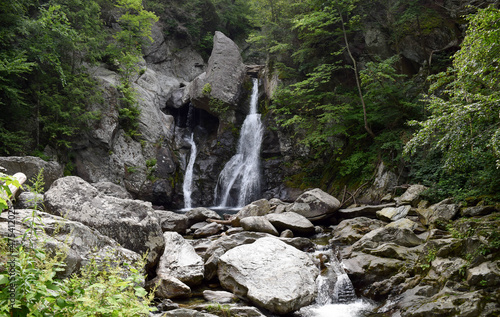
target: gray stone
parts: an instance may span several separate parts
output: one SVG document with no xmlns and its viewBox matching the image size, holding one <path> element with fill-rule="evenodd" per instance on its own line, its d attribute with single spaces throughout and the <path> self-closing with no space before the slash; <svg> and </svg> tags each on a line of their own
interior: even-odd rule
<svg viewBox="0 0 500 317">
<path fill-rule="evenodd" d="M 240 224 L 243 229 L 247 231 L 263 232 L 271 234 L 278 237 L 279 233 L 273 225 L 266 217 L 260 216 L 255 216 L 253 217 L 248 217 L 241 219 Z"/>
<path fill-rule="evenodd" d="M 396 203 L 387 203 L 389 204 L 377 205 L 369 205 L 357 207 L 339 209 L 336 213 L 336 217 L 342 219 L 351 219 L 359 217 L 365 217 L 369 218 L 376 219 L 376 212 L 385 208 L 394 207 Z"/>
<path fill-rule="evenodd" d="M 283 314 L 290 313 L 310 304 L 315 298 L 316 292 L 315 280 L 319 272 L 309 255 L 285 244 L 276 238 L 262 238 L 252 244 L 236 247 L 225 253 L 219 260 L 218 276 L 222 286 L 226 289 L 232 291 L 235 295 L 247 297 L 251 302 L 274 313 Z"/>
<path fill-rule="evenodd" d="M 294 203 L 287 206 L 286 210 L 297 213 L 307 218 L 312 221 L 324 219 L 329 217 L 333 215 L 340 207 L 340 202 L 334 197 L 330 195 L 318 188 L 311 190 L 304 193 L 297 198 Z"/>
<path fill-rule="evenodd" d="M 105 195 L 111 196 L 124 199 L 132 199 L 132 195 L 126 191 L 126 189 L 119 185 L 115 184 L 111 182 L 100 182 L 91 184 L 93 186 L 101 193 Z"/>
<path fill-rule="evenodd" d="M 172 276 L 160 273 L 153 279 L 147 282 L 146 281 L 145 289 L 152 290 L 156 286 L 155 296 L 159 298 L 169 299 L 172 298 L 182 298 L 191 296 L 191 291 L 190 287 L 185 284 L 178 279 Z"/>
<path fill-rule="evenodd" d="M 160 221 L 161 227 L 163 232 L 168 231 L 174 231 L 180 234 L 185 234 L 187 229 L 188 217 L 187 219 L 186 215 L 176 213 L 171 211 L 157 210 L 155 212 Z"/>
<path fill-rule="evenodd" d="M 160 225 L 153 209 L 151 203 L 137 200 L 122 199 L 100 194 L 98 190 L 79 177 L 69 176 L 57 180 L 45 194 L 45 205 L 50 213 L 64 217 L 70 220 L 77 221 L 97 230 L 102 234 L 114 239 L 124 247 L 140 254 L 148 252 L 148 267 L 154 266 L 158 261 L 164 249 L 165 244 Z"/>
<path fill-rule="evenodd" d="M 230 117 L 234 117 L 234 110 L 241 96 L 241 91 L 246 72 L 238 46 L 221 32 L 216 31 L 214 37 L 212 53 L 208 62 L 207 71 L 194 79 L 189 87 L 189 96 L 196 107 L 201 108 L 218 116 L 218 114 L 210 103 L 210 99 L 216 99 L 230 106 L 229 113 L 225 113 Z M 208 83 L 211 88 L 210 94 L 204 94 L 203 89 Z M 229 121 L 234 121 L 234 119 L 229 119 Z M 233 114 L 228 114 L 233 111 Z"/>
<path fill-rule="evenodd" d="M 204 264 L 202 258 L 196 253 L 194 249 L 182 236 L 175 232 L 165 232 L 163 236 L 165 240 L 165 250 L 160 260 L 157 270 L 157 274 L 161 274 L 174 277 L 186 284 L 192 286 L 201 283 L 204 276 Z"/>
<path fill-rule="evenodd" d="M 237 300 L 237 297 L 233 294 L 226 291 L 218 291 L 204 290 L 203 292 L 203 296 L 207 301 L 212 302 L 220 303 L 222 304 L 229 303 L 233 302 Z"/>
<path fill-rule="evenodd" d="M 37 235 L 32 241 L 39 246 L 52 251 L 56 250 L 61 252 L 67 256 L 64 259 L 66 266 L 62 275 L 66 277 L 78 272 L 81 268 L 88 264 L 91 259 L 102 260 L 107 259 L 116 260 L 119 262 L 133 264 L 141 260 L 140 255 L 130 250 L 123 248 L 114 240 L 79 222 L 66 219 L 40 211 L 23 209 L 15 209 L 16 225 L 14 235 L 19 238 L 22 237 L 26 230 L 34 224 L 36 229 Z M 3 212 L 0 216 L 0 237 L 9 237 L 8 216 L 8 212 Z"/>
<path fill-rule="evenodd" d="M 221 217 L 214 211 L 207 208 L 202 207 L 198 207 L 186 212 L 185 216 L 187 217 L 188 221 L 188 227 L 190 227 L 194 224 L 200 222 L 206 221 L 208 219 L 221 219 Z"/>
<path fill-rule="evenodd" d="M 400 197 L 396 198 L 397 203 L 400 205 L 405 204 L 409 204 L 415 207 L 417 206 L 420 200 L 420 197 L 421 193 L 428 189 L 426 187 L 422 185 L 411 185 Z"/>
<path fill-rule="evenodd" d="M 392 227 L 402 229 L 407 229 L 413 231 L 418 227 L 418 224 L 410 219 L 404 218 L 390 223 L 385 226 L 388 227 Z"/>
<path fill-rule="evenodd" d="M 267 315 L 265 315 L 256 308 L 255 307 L 247 306 L 238 306 L 236 307 L 231 307 L 230 310 L 231 316 L 246 317 L 264 317 Z"/>
<path fill-rule="evenodd" d="M 224 227 L 221 225 L 217 223 L 211 223 L 203 227 L 196 230 L 193 235 L 193 238 L 197 239 L 215 235 L 223 231 Z"/>
<path fill-rule="evenodd" d="M 218 317 L 217 315 L 209 314 L 210 313 L 205 313 L 190 309 L 184 308 L 181 308 L 173 310 L 164 313 L 159 317 L 170 317 L 168 316 L 177 317 Z"/>
<path fill-rule="evenodd" d="M 288 229 L 292 231 L 295 235 L 309 235 L 315 233 L 315 228 L 313 224 L 305 217 L 301 215 L 294 212 L 286 212 L 278 214 L 269 214 L 265 217 L 272 223 L 274 227 L 281 231 Z"/>
<path fill-rule="evenodd" d="M 286 229 L 282 231 L 280 235 L 281 238 L 292 238 L 294 237 L 293 232 L 293 231 L 289 229 Z"/>
<path fill-rule="evenodd" d="M 498 287 L 500 284 L 500 260 L 492 262 L 485 262 L 481 264 L 471 268 L 467 268 L 467 283 L 472 286 L 491 287 Z"/>
<path fill-rule="evenodd" d="M 414 247 L 423 244 L 424 241 L 417 237 L 412 231 L 405 228 L 383 227 L 369 232 L 353 245 L 353 250 L 357 250 L 361 251 L 366 248 L 373 248 L 381 244 L 385 243 L 390 242 L 406 247 Z"/>
<path fill-rule="evenodd" d="M 15 208 L 18 209 L 37 209 L 39 210 L 45 208 L 43 207 L 44 199 L 44 195 L 42 194 L 38 194 L 31 192 L 27 191 L 29 192 L 24 192 L 20 193 L 15 202 Z"/>
<path fill-rule="evenodd" d="M 351 245 L 360 239 L 366 234 L 371 231 L 383 227 L 386 223 L 377 219 L 373 219 L 365 217 L 358 217 L 358 218 L 343 220 L 334 228 L 333 233 L 332 242 L 339 242 L 347 245 Z"/>
<path fill-rule="evenodd" d="M 379 219 L 390 222 L 398 220 L 403 218 L 407 216 L 409 211 L 410 211 L 411 206 L 409 205 L 403 205 L 405 206 L 393 207 L 388 207 L 378 211 L 377 212 L 376 214 Z"/>
<path fill-rule="evenodd" d="M 475 207 L 471 207 L 465 208 L 462 212 L 462 216 L 469 217 L 473 217 L 484 216 L 495 212 L 498 210 L 493 206 L 473 206 Z"/>
<path fill-rule="evenodd" d="M 240 226 L 240 220 L 246 217 L 259 216 L 264 216 L 270 212 L 270 206 L 269 202 L 265 199 L 260 199 L 262 200 L 255 201 L 250 204 L 243 207 L 237 214 L 232 217 L 232 226 Z"/>
<path fill-rule="evenodd" d="M 19 172 L 26 174 L 27 180 L 26 185 L 33 185 L 32 181 L 43 168 L 43 172 L 42 174 L 44 183 L 44 191 L 48 190 L 54 181 L 59 178 L 63 177 L 63 173 L 64 167 L 56 161 L 50 161 L 48 162 L 38 157 L 28 156 L 19 157 L 15 156 L 8 157 L 0 157 L 0 165 L 6 169 L 6 174 L 13 175 Z"/>
</svg>

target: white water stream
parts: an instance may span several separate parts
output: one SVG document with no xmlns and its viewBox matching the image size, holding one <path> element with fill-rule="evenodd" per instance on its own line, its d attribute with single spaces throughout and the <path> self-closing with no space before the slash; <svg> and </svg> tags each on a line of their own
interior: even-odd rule
<svg viewBox="0 0 500 317">
<path fill-rule="evenodd" d="M 188 164 L 187 165 L 183 183 L 184 205 L 185 210 L 191 209 L 192 205 L 191 196 L 192 192 L 193 176 L 193 169 L 196 158 L 197 152 L 197 148 L 194 139 L 194 133 L 192 133 L 190 138 L 185 140 L 191 145 L 191 150 Z"/>
<path fill-rule="evenodd" d="M 263 135 L 263 126 L 261 120 L 261 115 L 257 113 L 258 97 L 258 79 L 253 79 L 253 87 L 250 104 L 250 111 L 243 123 L 240 133 L 237 152 L 226 164 L 219 175 L 218 181 L 215 190 L 215 205 L 223 208 L 230 207 L 242 207 L 258 197 L 261 189 L 260 156 L 260 152 Z"/>
<path fill-rule="evenodd" d="M 314 304 L 310 306 L 302 308 L 299 312 L 300 317 L 359 317 L 373 308 L 371 303 L 356 297 L 354 288 L 350 280 L 343 267 L 341 260 L 336 256 L 332 250 L 328 250 L 326 253 L 330 259 L 325 265 L 326 267 L 316 280 L 318 291 L 317 297 Z M 325 254 L 325 251 L 318 251 L 317 254 Z"/>
</svg>

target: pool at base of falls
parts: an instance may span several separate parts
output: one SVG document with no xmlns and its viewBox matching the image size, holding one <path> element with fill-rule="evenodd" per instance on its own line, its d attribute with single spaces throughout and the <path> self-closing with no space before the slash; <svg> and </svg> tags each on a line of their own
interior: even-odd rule
<svg viewBox="0 0 500 317">
<path fill-rule="evenodd" d="M 363 299 L 358 299 L 354 301 L 349 303 L 343 303 L 329 304 L 321 306 L 317 306 L 315 305 L 302 308 L 299 312 L 299 316 L 304 317 L 361 317 L 368 313 L 372 312 L 374 305 L 371 303 Z"/>
</svg>

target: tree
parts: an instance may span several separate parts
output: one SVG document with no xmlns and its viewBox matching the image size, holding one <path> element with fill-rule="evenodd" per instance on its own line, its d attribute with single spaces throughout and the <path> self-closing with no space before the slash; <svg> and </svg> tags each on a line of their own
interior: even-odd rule
<svg viewBox="0 0 500 317">
<path fill-rule="evenodd" d="M 500 151 L 500 120 L 499 116 L 500 92 L 500 10 L 492 5 L 468 17 L 469 25 L 461 49 L 453 56 L 453 66 L 447 71 L 430 77 L 433 83 L 426 97 L 427 108 L 431 115 L 427 120 L 419 122 L 413 121 L 412 124 L 417 125 L 419 129 L 405 147 L 406 154 L 414 154 L 418 151 L 438 151 L 442 158 L 442 168 L 449 173 L 470 173 L 470 178 L 477 180 L 464 185 L 459 189 L 463 191 L 471 190 L 473 186 L 487 193 L 492 191 L 494 187 L 499 185 Z"/>
</svg>

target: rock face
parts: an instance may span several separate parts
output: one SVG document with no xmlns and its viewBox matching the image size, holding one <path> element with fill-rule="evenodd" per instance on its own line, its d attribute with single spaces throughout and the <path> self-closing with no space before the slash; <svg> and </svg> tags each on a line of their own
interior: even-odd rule
<svg viewBox="0 0 500 317">
<path fill-rule="evenodd" d="M 309 255 L 294 248 L 274 238 L 262 238 L 252 244 L 240 246 L 232 249 L 224 254 L 219 261 L 218 277 L 223 287 L 238 296 L 245 296 L 256 305 L 277 314 L 287 314 L 309 304 L 315 299 L 316 289 L 315 280 L 319 272 Z"/>
<path fill-rule="evenodd" d="M 157 274 L 161 274 L 174 277 L 178 279 L 182 282 L 190 286 L 197 285 L 202 281 L 204 274 L 204 264 L 202 259 L 196 252 L 192 246 L 179 234 L 175 232 L 164 232 L 165 244 L 165 250 L 160 260 L 157 270 Z"/>
<path fill-rule="evenodd" d="M 24 173 L 27 178 L 27 184 L 32 186 L 31 180 L 38 175 L 38 174 L 43 168 L 43 179 L 45 183 L 44 190 L 48 190 L 53 182 L 57 179 L 63 176 L 63 166 L 57 162 L 53 161 L 47 162 L 40 158 L 31 156 L 19 157 L 13 156 L 11 157 L 0 157 L 0 166 L 6 169 L 6 174 L 13 175 L 18 172 Z"/>
<path fill-rule="evenodd" d="M 15 209 L 17 223 L 15 235 L 20 238 L 31 224 L 35 224 L 38 229 L 35 243 L 40 243 L 40 245 L 50 250 L 57 250 L 62 252 L 67 255 L 64 260 L 66 265 L 63 275 L 68 276 L 79 271 L 79 269 L 87 264 L 90 259 L 103 259 L 107 258 L 114 259 L 119 259 L 120 262 L 132 264 L 140 260 L 139 254 L 122 247 L 114 240 L 79 222 L 69 220 L 43 212 L 33 210 L 21 209 Z M 7 217 L 7 212 L 0 214 L 0 237 L 9 237 Z"/>
<path fill-rule="evenodd" d="M 324 219 L 332 216 L 334 212 L 340 208 L 340 202 L 334 197 L 326 193 L 317 187 L 316 189 L 311 190 L 304 193 L 297 198 L 294 203 L 288 206 L 285 210 L 297 213 L 307 218 L 312 221 Z"/>
<path fill-rule="evenodd" d="M 189 88 L 189 94 L 191 101 L 198 107 L 219 116 L 219 114 L 213 103 L 209 103 L 211 99 L 218 100 L 224 104 L 231 106 L 230 110 L 232 114 L 227 114 L 231 122 L 235 120 L 230 117 L 234 117 L 235 108 L 241 96 L 241 89 L 246 73 L 246 69 L 243 63 L 240 51 L 237 45 L 222 33 L 217 31 L 214 36 L 212 53 L 208 62 L 207 71 L 196 78 L 191 84 Z M 209 91 L 206 90 L 209 85 Z"/>
<path fill-rule="evenodd" d="M 158 218 L 155 217 L 155 213 L 150 203 L 136 200 L 124 199 L 103 195 L 94 187 L 79 177 L 69 176 L 57 180 L 45 195 L 45 205 L 49 212 L 56 215 L 63 216 L 70 220 L 77 221 L 97 230 L 102 234 L 114 239 L 126 248 L 141 254 L 148 252 L 148 259 L 149 267 L 155 266 L 163 252 L 165 244 Z"/>
</svg>

